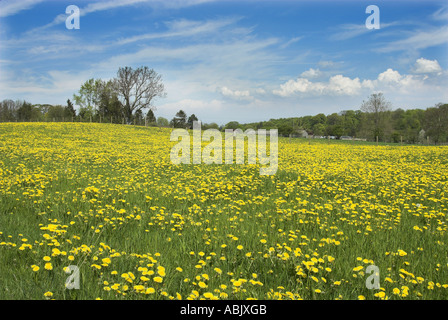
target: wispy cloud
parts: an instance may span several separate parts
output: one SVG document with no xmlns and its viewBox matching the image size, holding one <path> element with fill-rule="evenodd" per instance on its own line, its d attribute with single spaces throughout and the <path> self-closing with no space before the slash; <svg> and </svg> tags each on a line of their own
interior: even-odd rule
<svg viewBox="0 0 448 320">
<path fill-rule="evenodd" d="M 232 25 L 237 22 L 241 18 L 224 18 L 220 19 L 203 21 L 194 21 L 185 19 L 165 22 L 165 24 L 168 28 L 168 31 L 164 32 L 143 34 L 117 40 L 114 45 L 124 45 L 135 42 L 147 40 L 180 37 L 189 37 L 199 35 L 209 34 L 217 32 L 223 28 Z"/>
<path fill-rule="evenodd" d="M 375 50 L 381 52 L 389 52 L 407 50 L 419 50 L 441 45 L 448 44 L 448 26 L 443 26 L 441 27 L 431 28 L 431 30 L 419 30 L 415 31 L 409 36 L 407 38 L 388 43 L 383 46 Z"/>
<path fill-rule="evenodd" d="M 2 0 L 4 1 L 0 1 L 0 18 L 11 16 L 12 16 L 24 10 L 27 10 L 44 1 L 45 0 L 24 0 L 20 1 L 14 0 Z"/>
<path fill-rule="evenodd" d="M 348 40 L 365 34 L 372 33 L 372 30 L 366 28 L 365 24 L 345 24 L 336 26 L 337 32 L 331 35 L 330 34 L 330 39 L 336 41 Z M 401 24 L 398 22 L 391 23 L 380 23 L 380 30 Z"/>
<path fill-rule="evenodd" d="M 295 43 L 300 41 L 300 40 L 304 38 L 301 36 L 299 37 L 295 37 L 291 39 L 285 43 L 280 46 L 281 49 L 284 49 Z"/>
<path fill-rule="evenodd" d="M 175 8 L 180 8 L 198 5 L 203 3 L 215 1 L 217 0 L 107 0 L 109 1 L 103 0 L 101 1 L 97 1 L 90 3 L 84 7 L 80 8 L 80 16 L 85 16 L 92 13 L 116 9 L 123 7 L 133 6 L 140 5 L 144 5 L 144 4 L 158 7 Z M 54 26 L 65 22 L 67 15 L 65 14 L 59 14 L 49 23 L 43 26 L 37 28 L 34 30 L 44 30 Z M 36 1 L 45 1 L 43 0 L 33 0 Z"/>
<path fill-rule="evenodd" d="M 135 5 L 145 3 L 149 3 L 151 0 L 113 0 L 109 1 L 98 1 L 88 4 L 84 7 L 80 8 L 80 16 L 86 16 L 86 15 L 100 11 L 103 11 L 115 9 L 122 7 Z M 37 31 L 42 31 L 65 22 L 68 16 L 64 13 L 58 15 L 49 23 L 45 25 L 36 28 L 29 31 L 29 33 L 34 33 Z"/>
<path fill-rule="evenodd" d="M 432 14 L 432 18 L 435 20 L 445 21 L 445 23 L 448 19 L 448 7 L 444 7 L 437 10 L 437 11 Z"/>
</svg>

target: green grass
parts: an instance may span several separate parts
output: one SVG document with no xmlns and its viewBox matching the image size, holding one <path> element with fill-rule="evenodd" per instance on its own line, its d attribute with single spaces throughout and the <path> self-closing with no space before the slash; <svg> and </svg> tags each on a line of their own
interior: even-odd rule
<svg viewBox="0 0 448 320">
<path fill-rule="evenodd" d="M 106 124 L 35 123 L 27 124 L 0 124 L 0 288 L 0 299 L 45 299 L 44 293 L 51 292 L 54 299 L 151 299 L 202 298 L 207 291 L 222 299 L 287 299 L 292 298 L 315 299 L 380 299 L 379 292 L 384 292 L 387 299 L 444 299 L 448 298 L 447 217 L 448 148 L 444 147 L 386 145 L 364 142 L 290 139 L 279 138 L 279 170 L 275 176 L 259 176 L 259 165 L 171 165 L 169 155 L 172 144 L 169 140 L 170 130 Z M 67 290 L 64 285 L 68 275 L 62 270 L 69 265 L 78 265 L 81 275 L 80 290 Z M 372 263 L 380 268 L 380 290 L 367 290 L 365 269 Z M 162 284 L 154 281 L 158 266 L 165 267 Z M 139 293 L 138 285 L 156 290 L 152 294 Z M 121 275 L 130 272 L 136 277 L 131 284 Z M 45 255 L 51 258 L 52 270 L 45 270 Z M 57 226 L 56 230 L 44 230 L 51 224 Z M 31 244 L 31 248 L 20 249 L 23 243 Z M 33 264 L 39 266 L 39 271 L 32 271 Z M 313 265 L 308 268 L 304 264 L 314 260 Z M 54 247 L 62 253 L 52 255 Z M 394 288 L 401 290 L 399 295 L 393 293 Z M 102 259 L 110 259 L 110 263 L 103 264 Z M 201 289 L 199 282 L 208 286 Z M 119 283 L 119 289 L 110 288 Z"/>
</svg>

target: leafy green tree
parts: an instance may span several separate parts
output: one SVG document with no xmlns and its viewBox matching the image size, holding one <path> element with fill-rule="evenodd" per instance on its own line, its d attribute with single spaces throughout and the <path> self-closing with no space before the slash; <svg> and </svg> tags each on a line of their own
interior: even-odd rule
<svg viewBox="0 0 448 320">
<path fill-rule="evenodd" d="M 361 112 L 359 111 L 347 110 L 341 112 L 340 115 L 342 119 L 342 125 L 344 133 L 344 135 L 351 136 L 353 137 L 357 135 L 359 128 L 361 120 Z"/>
<path fill-rule="evenodd" d="M 23 102 L 16 103 L 16 105 L 19 104 L 17 111 L 18 120 L 21 121 L 29 121 L 32 119 L 33 111 L 33 106 L 32 104 L 25 101 Z"/>
<path fill-rule="evenodd" d="M 146 115 L 146 119 L 147 123 L 151 125 L 155 125 L 156 123 L 156 118 L 152 109 L 149 109 Z"/>
<path fill-rule="evenodd" d="M 123 107 L 119 99 L 116 91 L 114 85 L 113 81 L 104 82 L 106 81 L 101 81 L 98 88 L 99 90 L 99 95 L 98 114 L 107 121 L 111 120 L 111 122 L 116 123 L 121 123 L 121 119 L 125 118 L 124 117 L 123 112 Z"/>
<path fill-rule="evenodd" d="M 177 112 L 175 116 L 171 121 L 171 125 L 175 128 L 186 128 L 187 122 L 187 117 L 186 113 L 182 110 L 181 110 Z"/>
<path fill-rule="evenodd" d="M 71 102 L 69 98 L 67 101 L 67 105 L 64 109 L 64 118 L 68 119 L 72 119 L 76 117 L 76 110 L 75 110 L 72 102 Z"/>
<path fill-rule="evenodd" d="M 189 118 L 188 116 L 187 124 L 189 128 L 193 128 L 193 123 L 194 121 L 198 121 L 198 118 L 194 115 L 196 114 L 192 114 L 192 116 L 191 114 Z"/>
<path fill-rule="evenodd" d="M 134 123 L 138 125 L 141 125 L 143 121 L 143 113 L 141 109 L 139 109 L 135 112 L 134 117 Z"/>
<path fill-rule="evenodd" d="M 89 121 L 94 118 L 95 114 L 95 112 L 92 106 L 89 106 L 85 107 L 80 107 L 79 114 L 80 120 L 85 121 Z"/>
<path fill-rule="evenodd" d="M 312 130 L 314 135 L 318 136 L 322 136 L 325 135 L 326 130 L 326 126 L 324 124 L 320 123 L 316 123 L 313 127 Z"/>
<path fill-rule="evenodd" d="M 50 106 L 46 114 L 45 115 L 45 119 L 46 117 L 47 121 L 63 121 L 64 119 L 65 113 L 65 109 L 64 107 L 60 105 L 55 105 L 57 106 Z"/>
<path fill-rule="evenodd" d="M 162 127 L 169 127 L 169 123 L 168 119 L 167 119 L 163 117 L 158 117 L 157 120 L 157 126 Z"/>
<path fill-rule="evenodd" d="M 289 136 L 292 132 L 293 131 L 292 124 L 286 122 L 279 125 L 277 129 L 278 129 L 278 134 L 281 136 Z"/>
<path fill-rule="evenodd" d="M 0 121 L 4 122 L 7 121 L 13 121 L 16 119 L 17 113 L 17 107 L 14 101 L 10 99 L 4 99 L 0 104 Z"/>
<path fill-rule="evenodd" d="M 87 80 L 84 84 L 82 84 L 80 90 L 79 88 L 78 94 L 73 94 L 73 99 L 77 105 L 86 110 L 90 110 L 97 111 L 100 100 L 101 89 L 103 88 L 103 84 L 101 79 L 92 79 Z"/>
<path fill-rule="evenodd" d="M 214 123 L 206 123 L 202 125 L 203 130 L 211 129 L 215 129 L 220 130 L 220 128 L 218 124 Z"/>
<path fill-rule="evenodd" d="M 239 128 L 242 126 L 239 124 L 240 123 L 236 121 L 232 121 L 230 122 L 225 125 L 225 129 L 230 129 L 234 130 Z"/>
</svg>

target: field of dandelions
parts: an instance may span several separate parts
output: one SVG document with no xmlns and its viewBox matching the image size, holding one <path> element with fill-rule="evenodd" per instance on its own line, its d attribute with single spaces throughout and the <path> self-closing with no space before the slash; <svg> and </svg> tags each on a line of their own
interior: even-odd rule
<svg viewBox="0 0 448 320">
<path fill-rule="evenodd" d="M 170 141 L 171 129 L 138 127 L 122 125 L 81 123 L 4 123 L 0 128 L 0 299 L 233 299 L 320 299 L 325 300 L 390 299 L 448 299 L 448 243 L 447 226 L 448 204 L 448 147 L 385 145 L 350 142 L 279 138 L 279 168 L 274 176 L 259 176 L 259 165 L 173 165 L 170 161 L 170 150 L 175 143 Z M 367 268 L 370 264 L 378 267 L 380 289 L 366 288 Z M 71 265 L 79 269 L 79 289 L 66 289 L 67 269 Z"/>
</svg>

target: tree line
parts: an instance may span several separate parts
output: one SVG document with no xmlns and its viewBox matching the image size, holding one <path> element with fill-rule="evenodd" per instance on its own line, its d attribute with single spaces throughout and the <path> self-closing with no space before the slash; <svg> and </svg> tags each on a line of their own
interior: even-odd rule
<svg viewBox="0 0 448 320">
<path fill-rule="evenodd" d="M 234 129 L 239 128 L 243 130 L 250 129 L 278 129 L 279 135 L 284 136 L 296 135 L 304 132 L 308 135 L 323 137 L 333 136 L 338 138 L 345 136 L 364 138 L 370 141 L 395 142 L 400 142 L 412 144 L 421 143 L 448 143 L 448 104 L 439 103 L 435 106 L 424 109 L 412 109 L 404 110 L 400 108 L 392 110 L 391 103 L 387 101 L 382 93 L 370 95 L 368 100 L 362 103 L 359 110 L 347 110 L 327 115 L 322 113 L 312 116 L 272 119 L 260 122 L 241 124 L 235 121 L 230 122 L 225 125 L 224 129 Z"/>
<path fill-rule="evenodd" d="M 163 117 L 155 117 L 153 101 L 166 95 L 161 75 L 145 66 L 134 69 L 130 67 L 119 68 L 116 77 L 107 81 L 100 79 L 88 79 L 71 99 L 67 100 L 66 105 L 32 104 L 26 101 L 15 101 L 7 99 L 0 102 L 0 122 L 21 121 L 57 121 L 100 122 L 129 124 L 192 129 L 194 121 L 199 121 L 195 113 L 189 116 L 180 109 L 170 121 Z M 362 103 L 359 110 L 347 110 L 327 115 L 322 113 L 312 116 L 308 116 L 272 119 L 265 121 L 241 124 L 235 120 L 221 126 L 216 123 L 202 123 L 202 129 L 217 129 L 222 131 L 226 129 L 278 129 L 279 136 L 296 136 L 305 134 L 321 137 L 340 137 L 347 136 L 367 139 L 373 141 L 416 143 L 448 143 L 448 104 L 441 103 L 429 108 L 404 110 L 400 108 L 393 110 L 390 102 L 386 100 L 382 93 L 375 93 Z M 75 109 L 74 104 L 79 105 L 79 111 Z"/>
<path fill-rule="evenodd" d="M 145 66 L 134 69 L 130 67 L 119 68 L 116 77 L 107 81 L 102 79 L 88 79 L 81 87 L 72 99 L 68 99 L 66 105 L 35 104 L 25 101 L 14 101 L 7 98 L 0 103 L 0 121 L 80 121 L 103 122 L 134 124 L 140 124 L 144 122 L 157 123 L 153 112 L 154 108 L 153 102 L 155 98 L 167 96 L 166 95 L 161 75 Z M 79 106 L 78 112 L 74 109 L 74 104 Z"/>
</svg>

